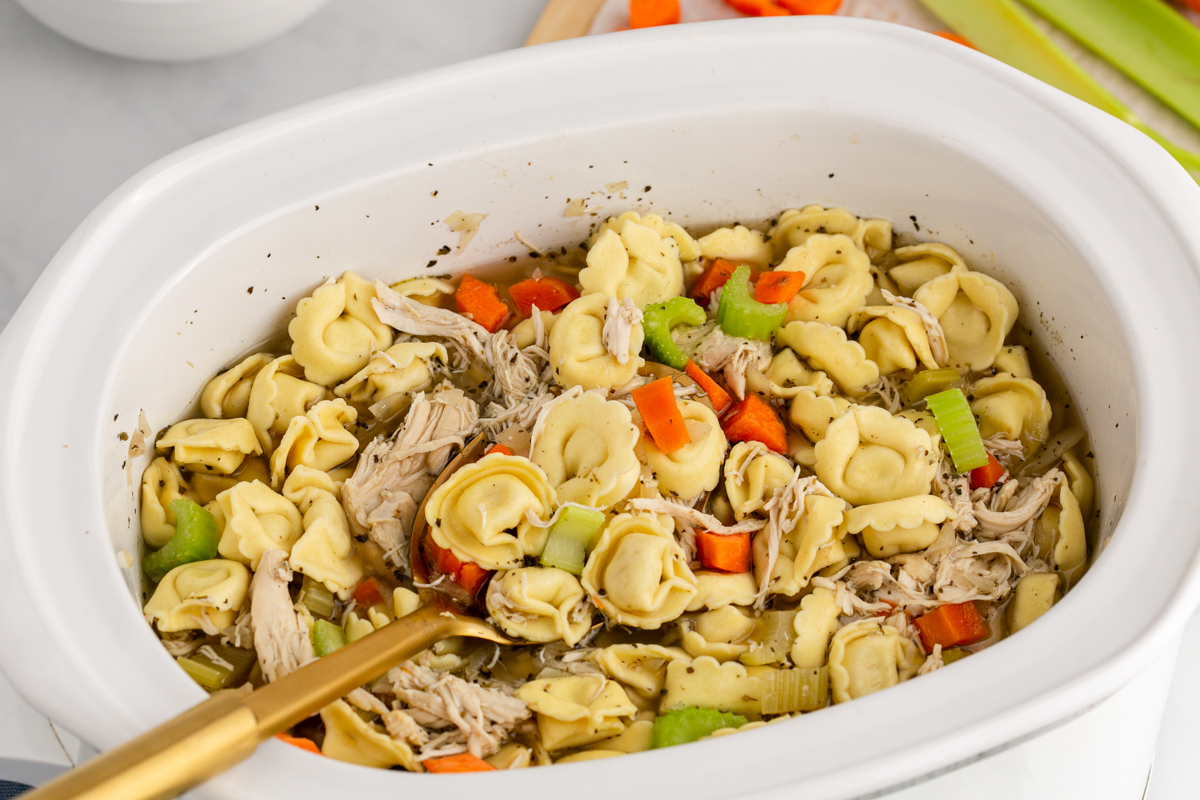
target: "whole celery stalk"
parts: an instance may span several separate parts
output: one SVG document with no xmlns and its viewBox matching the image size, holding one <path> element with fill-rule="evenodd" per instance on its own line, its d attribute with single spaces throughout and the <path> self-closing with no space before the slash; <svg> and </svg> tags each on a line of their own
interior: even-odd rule
<svg viewBox="0 0 1200 800">
<path fill-rule="evenodd" d="M 1014 0 L 920 0 L 923 4 L 981 51 L 1121 119 L 1153 139 L 1186 168 L 1195 180 L 1200 183 L 1200 155 L 1176 146 L 1156 132 L 1098 82 L 1046 35 Z"/>
</svg>

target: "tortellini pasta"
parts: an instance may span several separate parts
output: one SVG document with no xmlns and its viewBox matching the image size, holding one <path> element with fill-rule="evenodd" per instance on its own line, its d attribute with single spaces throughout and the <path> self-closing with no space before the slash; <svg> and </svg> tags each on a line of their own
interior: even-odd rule
<svg viewBox="0 0 1200 800">
<path fill-rule="evenodd" d="M 876 620 L 864 620 L 844 626 L 832 638 L 828 661 L 831 690 L 834 703 L 841 703 L 873 693 L 914 677 L 924 660 L 917 645 L 894 629 Z"/>
<path fill-rule="evenodd" d="M 867 551 L 877 558 L 886 558 L 902 553 L 918 552 L 932 545 L 940 531 L 939 525 L 955 516 L 954 509 L 941 498 L 931 495 L 922 495 L 896 500 L 859 506 L 847 512 L 843 525 L 845 532 L 862 535 Z"/>
<path fill-rule="evenodd" d="M 967 270 L 966 264 L 957 252 L 944 244 L 936 243 L 922 243 L 917 245 L 897 248 L 894 253 L 897 263 L 888 271 L 888 276 L 895 284 L 903 296 L 912 297 L 917 289 L 923 285 L 956 269 Z"/>
<path fill-rule="evenodd" d="M 427 498 L 425 512 L 431 535 L 438 546 L 449 550 L 461 561 L 472 561 L 489 570 L 512 569 L 520 565 L 525 556 L 539 555 L 545 544 L 548 529 L 533 524 L 529 519 L 541 520 L 548 519 L 556 502 L 556 494 L 542 469 L 525 458 L 494 453 L 473 464 L 463 467 Z"/>
<path fill-rule="evenodd" d="M 776 332 L 776 341 L 789 347 L 815 368 L 824 372 L 842 392 L 852 397 L 859 397 L 865 394 L 869 386 L 879 380 L 879 368 L 874 362 L 868 359 L 865 351 L 859 343 L 847 339 L 845 331 L 838 327 L 818 322 L 797 321 L 788 324 Z"/>
<path fill-rule="evenodd" d="M 641 323 L 633 323 L 627 362 L 623 364 L 605 348 L 602 336 L 609 298 L 604 294 L 590 294 L 576 299 L 565 307 L 549 336 L 549 354 L 555 382 L 564 389 L 579 385 L 582 389 L 611 388 L 628 384 L 645 362 L 640 355 L 644 336 Z"/>
<path fill-rule="evenodd" d="M 720 662 L 710 656 L 702 656 L 690 662 L 674 661 L 668 665 L 663 699 L 661 705 L 663 712 L 685 707 L 715 708 L 722 711 L 746 715 L 760 715 L 762 707 L 762 668 L 748 668 L 736 661 Z"/>
<path fill-rule="evenodd" d="M 537 334 L 532 315 L 518 323 L 512 330 L 513 341 L 518 349 L 524 349 L 537 343 Z M 552 330 L 561 315 L 546 311 L 539 311 L 543 331 L 547 337 Z"/>
<path fill-rule="evenodd" d="M 1034 539 L 1039 555 L 1064 574 L 1069 584 L 1076 578 L 1075 571 L 1084 565 L 1087 554 L 1087 546 L 1083 515 L 1078 501 L 1068 484 L 1064 482 L 1059 489 L 1057 506 L 1048 506 L 1034 524 Z"/>
<path fill-rule="evenodd" d="M 792 248 L 776 269 L 787 272 L 803 272 L 806 277 L 801 291 L 789 302 L 788 322 L 799 320 L 817 322 L 843 327 L 852 312 L 863 306 L 874 285 L 868 256 L 844 235 L 813 234 L 801 245 Z"/>
<path fill-rule="evenodd" d="M 905 418 L 892 416 L 882 408 L 855 405 L 828 426 L 823 439 L 815 445 L 816 457 L 815 473 L 828 488 L 853 505 L 880 503 L 928 493 L 940 459 L 929 434 Z"/>
<path fill-rule="evenodd" d="M 1052 411 L 1043 388 L 1031 379 L 1014 377 L 1006 372 L 993 377 L 980 379 L 972 386 L 974 399 L 971 404 L 971 410 L 978 417 L 981 436 L 986 439 L 998 435 L 1021 442 L 1027 455 L 1035 450 L 1047 439 Z"/>
<path fill-rule="evenodd" d="M 371 304 L 376 295 L 374 285 L 348 270 L 337 282 L 324 284 L 298 303 L 295 318 L 289 323 L 288 332 L 292 340 L 292 356 L 303 369 L 307 380 L 325 387 L 345 380 L 366 366 L 373 351 L 389 349 L 393 342 L 392 329 L 380 321 Z"/>
<path fill-rule="evenodd" d="M 939 322 L 944 332 L 949 355 L 949 366 L 966 367 L 974 371 L 984 371 L 992 366 L 1017 318 L 1018 306 L 1016 299 L 1005 286 L 991 277 L 965 269 L 957 268 L 922 285 L 912 298 L 925 307 Z"/>
<path fill-rule="evenodd" d="M 690 612 L 706 609 L 715 610 L 731 605 L 749 606 L 757 599 L 758 587 L 752 572 L 734 573 L 726 573 L 708 570 L 699 570 L 694 573 L 697 585 L 697 594 L 685 609 Z"/>
<path fill-rule="evenodd" d="M 786 486 L 793 476 L 794 468 L 786 459 L 769 451 L 758 442 L 741 442 L 732 447 L 724 465 L 725 491 L 737 519 L 741 520 L 750 515 L 761 510 L 766 502 L 771 499 L 775 491 Z"/>
<path fill-rule="evenodd" d="M 846 398 L 834 396 L 822 396 L 810 390 L 798 392 L 789 407 L 789 419 L 811 442 L 815 443 L 823 439 L 830 424 L 850 408 L 851 402 Z"/>
<path fill-rule="evenodd" d="M 818 668 L 826 665 L 828 651 L 832 638 L 838 629 L 841 608 L 836 601 L 836 594 L 826 587 L 818 587 L 801 600 L 799 611 L 793 621 L 795 637 L 791 651 L 791 658 L 796 668 Z"/>
<path fill-rule="evenodd" d="M 627 496 L 637 482 L 641 467 L 634 450 L 640 436 L 627 407 L 619 402 L 608 401 L 594 393 L 587 392 L 579 396 L 561 401 L 545 414 L 542 428 L 533 444 L 530 459 L 544 470 L 550 483 L 555 488 L 558 503 L 573 502 L 596 508 L 608 508 Z"/>
<path fill-rule="evenodd" d="M 537 721 L 542 744 L 548 751 L 553 752 L 594 743 L 620 734 L 625 728 L 624 718 L 632 717 L 638 711 L 619 684 L 597 675 L 573 675 L 563 677 L 534 680 L 520 687 L 515 694 L 537 713 Z"/>
<path fill-rule="evenodd" d="M 841 208 L 827 208 L 815 204 L 799 209 L 791 209 L 783 212 L 768 234 L 777 258 L 782 258 L 790 248 L 804 244 L 813 234 L 841 234 L 850 238 L 858 249 L 866 251 L 874 262 L 892 248 L 892 224 L 885 219 L 863 219 Z"/>
<path fill-rule="evenodd" d="M 214 419 L 243 417 L 247 412 L 252 385 L 258 372 L 274 359 L 271 355 L 264 353 L 257 353 L 246 358 L 233 367 L 220 373 L 211 379 L 202 391 L 200 401 L 201 410 L 205 417 Z"/>
<path fill-rule="evenodd" d="M 249 572 L 241 563 L 220 559 L 188 563 L 174 568 L 160 582 L 144 608 L 145 618 L 163 634 L 197 629 L 213 634 L 232 625 L 248 591 L 250 578 Z"/>
<path fill-rule="evenodd" d="M 587 560 L 582 576 L 582 585 L 599 609 L 616 623 L 653 630 L 681 615 L 697 592 L 696 581 L 672 532 L 664 528 L 657 518 L 650 514 L 619 514 L 608 523 Z"/>
<path fill-rule="evenodd" d="M 454 294 L 456 290 L 454 284 L 447 280 L 436 278 L 412 278 L 392 284 L 389 288 L 401 295 L 424 305 L 438 306 L 443 298 Z"/>
<path fill-rule="evenodd" d="M 769 592 L 793 597 L 806 587 L 816 572 L 845 557 L 840 538 L 845 504 L 841 499 L 810 494 L 804 498 L 802 509 L 792 527 L 780 540 L 778 555 L 770 575 Z M 753 556 L 756 574 L 762 576 L 769 563 L 766 536 L 759 534 L 753 542 Z"/>
<path fill-rule="evenodd" d="M 1003 346 L 993 365 L 996 373 L 1008 373 L 1017 378 L 1032 379 L 1033 373 L 1027 350 L 1023 345 Z"/>
<path fill-rule="evenodd" d="M 587 266 L 579 273 L 579 281 L 585 293 L 595 293 L 620 299 L 630 298 L 638 308 L 665 301 L 683 292 L 683 270 L 680 247 L 675 238 L 661 233 L 642 221 L 621 218 L 610 228 L 601 231 L 590 248 L 586 258 Z"/>
<path fill-rule="evenodd" d="M 685 400 L 678 404 L 691 439 L 690 443 L 670 453 L 661 452 L 650 437 L 643 437 L 639 446 L 644 454 L 644 460 L 653 472 L 661 492 L 684 498 L 692 498 L 715 488 L 720 479 L 722 462 L 728 444 L 720 423 L 712 409 L 699 401 Z"/>
<path fill-rule="evenodd" d="M 561 640 L 573 647 L 588 632 L 591 622 L 590 607 L 587 602 L 584 591 L 576 577 L 562 569 L 542 567 L 527 567 L 498 573 L 490 582 L 486 596 L 486 607 L 499 627 L 512 637 L 533 642 L 552 642 Z"/>
<path fill-rule="evenodd" d="M 1007 619 L 1010 635 L 1022 630 L 1048 611 L 1062 597 L 1062 580 L 1060 574 L 1051 572 L 1025 575 L 1018 580 L 1013 591 L 1013 597 L 1007 608 Z"/>
<path fill-rule="evenodd" d="M 746 611 L 731 605 L 716 610 L 708 611 L 693 618 L 680 620 L 682 648 L 692 657 L 708 656 L 722 662 L 734 660 L 751 650 L 749 638 L 756 628 L 756 620 Z"/>
<path fill-rule="evenodd" d="M 671 239 L 677 247 L 681 261 L 690 262 L 700 258 L 701 252 L 698 243 L 684 228 L 676 223 L 667 221 L 659 215 L 653 213 L 642 215 L 634 211 L 627 211 L 618 216 L 608 218 L 589 239 L 588 246 L 592 246 L 605 231 L 612 229 L 620 233 L 626 222 L 633 222 L 650 228 L 665 239 Z"/>
<path fill-rule="evenodd" d="M 445 364 L 449 361 L 447 351 L 442 344 L 427 342 L 401 342 L 384 351 L 376 352 L 370 359 L 366 366 L 334 390 L 335 395 L 357 403 L 371 404 L 392 396 L 412 393 L 429 388 L 432 383 L 435 372 L 434 361 Z"/>
<path fill-rule="evenodd" d="M 290 354 L 276 359 L 261 369 L 255 377 L 249 398 L 246 419 L 251 422 L 265 453 L 270 454 L 274 451 L 275 444 L 286 432 L 292 419 L 303 415 L 314 405 L 326 397 L 326 391 L 323 387 L 303 379 L 303 370 Z"/>
<path fill-rule="evenodd" d="M 926 329 L 918 313 L 911 308 L 887 305 L 866 307 L 852 314 L 848 326 L 849 332 L 859 334 L 858 342 L 863 348 L 868 358 L 875 363 L 881 375 L 890 375 L 896 372 L 921 368 L 936 369 L 939 365 L 933 354 Z"/>
<path fill-rule="evenodd" d="M 276 549 L 289 553 L 302 532 L 302 516 L 294 504 L 258 480 L 239 484 L 219 495 L 209 509 L 216 516 L 221 534 L 217 551 L 225 558 L 240 562 L 256 570 L 260 559 L 267 550 Z"/>
<path fill-rule="evenodd" d="M 363 719 L 344 700 L 337 700 L 321 710 L 320 716 L 325 728 L 325 737 L 321 747 L 322 754 L 333 759 L 370 767 L 385 768 L 401 766 L 410 771 L 421 771 L 410 745 L 388 735 L 374 724 Z"/>
<path fill-rule="evenodd" d="M 700 238 L 697 242 L 702 257 L 706 259 L 725 259 L 734 263 L 751 265 L 760 269 L 765 269 L 773 259 L 772 247 L 765 241 L 761 232 L 738 225 L 731 228 L 720 228 Z"/>
<path fill-rule="evenodd" d="M 348 522 L 338 497 L 340 488 L 327 473 L 300 465 L 289 476 L 283 487 L 283 496 L 295 505 L 302 514 L 302 534 L 292 547 L 289 558 L 292 568 L 322 583 L 343 600 L 348 599 L 353 589 L 365 575 L 364 563 L 355 550 Z"/>
<path fill-rule="evenodd" d="M 201 505 L 208 505 L 222 492 L 239 484 L 256 480 L 270 484 L 270 471 L 268 461 L 260 456 L 246 458 L 236 472 L 228 476 L 210 472 L 192 473 L 189 482 L 194 499 Z"/>
<path fill-rule="evenodd" d="M 1062 468 L 1067 477 L 1072 493 L 1076 498 L 1080 507 L 1082 517 L 1086 520 L 1090 516 L 1094 499 L 1094 482 L 1083 461 L 1072 451 L 1063 454 L 1063 463 Z"/>
<path fill-rule="evenodd" d="M 178 499 L 193 499 L 191 489 L 178 467 L 162 457 L 157 457 L 145 470 L 142 477 L 141 506 L 141 529 L 146 543 L 152 547 L 159 548 L 166 544 L 175 534 L 175 516 L 169 507 L 172 501 Z"/>
<path fill-rule="evenodd" d="M 609 677 L 620 682 L 644 698 L 658 698 L 663 688 L 667 665 L 674 660 L 690 661 L 688 654 L 681 648 L 650 644 L 617 644 L 605 648 L 596 655 L 596 662 Z"/>
<path fill-rule="evenodd" d="M 784 398 L 792 398 L 807 388 L 819 395 L 831 395 L 835 389 L 833 383 L 824 372 L 809 369 L 790 348 L 785 348 L 774 356 L 766 372 L 762 372 L 753 364 L 748 367 L 746 373 L 747 385 L 753 391 L 761 394 Z"/>
<path fill-rule="evenodd" d="M 293 418 L 270 460 L 272 485 L 280 486 L 286 475 L 300 465 L 327 472 L 354 457 L 359 447 L 358 438 L 347 428 L 357 422 L 358 412 L 344 400 L 320 401 L 304 415 Z"/>
<path fill-rule="evenodd" d="M 247 455 L 261 454 L 262 450 L 251 424 L 246 419 L 192 419 L 171 426 L 157 442 L 156 447 L 159 453 L 170 451 L 173 462 L 194 472 L 209 471 L 224 475 L 232 474 L 239 468 Z"/>
</svg>

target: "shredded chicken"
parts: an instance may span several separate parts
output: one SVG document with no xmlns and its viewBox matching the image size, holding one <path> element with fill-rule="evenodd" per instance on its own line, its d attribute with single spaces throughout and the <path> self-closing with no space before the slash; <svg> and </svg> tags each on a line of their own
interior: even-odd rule
<svg viewBox="0 0 1200 800">
<path fill-rule="evenodd" d="M 757 531 L 769 523 L 761 519 L 751 518 L 730 526 L 724 525 L 718 518 L 694 508 L 680 501 L 662 498 L 635 498 L 628 501 L 628 506 L 633 510 L 669 515 L 677 519 L 712 533 L 724 535 Z"/>
<path fill-rule="evenodd" d="M 849 617 L 870 617 L 882 612 L 891 611 L 891 606 L 881 602 L 868 602 L 849 589 L 845 582 L 815 575 L 810 582 L 813 586 L 830 590 L 835 593 L 835 602 L 841 610 L 843 615 Z"/>
<path fill-rule="evenodd" d="M 918 670 L 917 675 L 921 676 L 937 670 L 944 666 L 942 659 L 942 646 L 936 643 L 933 648 L 933 652 L 929 655 Z"/>
<path fill-rule="evenodd" d="M 983 441 L 984 448 L 992 455 L 1007 466 L 1022 459 L 1024 455 L 1024 445 L 1019 441 L 1013 440 L 1002 434 L 996 434 Z"/>
<path fill-rule="evenodd" d="M 716 320 L 709 320 L 701 325 L 694 327 L 686 325 L 678 325 L 670 331 L 671 340 L 690 358 L 698 346 L 717 326 Z"/>
<path fill-rule="evenodd" d="M 414 722 L 428 730 L 442 731 L 423 744 L 420 759 L 466 752 L 481 758 L 496 753 L 517 724 L 531 717 L 531 713 L 524 701 L 499 691 L 468 682 L 449 673 L 440 673 L 408 661 L 387 672 L 387 682 L 391 692 L 409 707 L 405 712 Z"/>
<path fill-rule="evenodd" d="M 866 387 L 865 401 L 872 396 L 878 397 L 880 405 L 892 414 L 898 413 L 903 407 L 898 383 L 892 376 L 881 376 L 878 380 Z"/>
<path fill-rule="evenodd" d="M 898 297 L 885 289 L 881 292 L 885 301 L 890 305 L 910 309 L 917 313 L 925 329 L 929 342 L 931 353 L 938 366 L 946 364 L 948 357 L 948 347 L 944 332 L 938 319 L 926 308 L 920 303 L 908 297 Z"/>
<path fill-rule="evenodd" d="M 1028 567 L 1013 548 L 1003 541 L 963 543 L 946 555 L 937 565 L 934 586 L 935 595 L 942 603 L 959 603 L 975 600 L 1002 600 L 1011 592 L 1014 575 L 1017 579 L 1027 573 Z"/>
<path fill-rule="evenodd" d="M 804 477 L 797 466 L 789 483 L 781 489 L 776 489 L 773 497 L 764 504 L 763 509 L 769 513 L 765 529 L 767 548 L 767 560 L 761 572 L 759 590 L 756 596 L 755 607 L 764 607 L 783 538 L 795 528 L 804 510 L 804 498 L 812 493 L 832 498 L 836 496 L 815 477 Z"/>
<path fill-rule="evenodd" d="M 189 632 L 185 634 L 162 634 L 161 639 L 163 646 L 172 657 L 177 658 L 188 656 L 197 650 L 203 643 L 203 638 L 193 635 Z"/>
<path fill-rule="evenodd" d="M 374 713 L 380 716 L 387 714 L 390 710 L 384 703 L 371 693 L 358 686 L 345 696 L 345 700 L 356 707 L 364 711 Z"/>
<path fill-rule="evenodd" d="M 729 336 L 716 326 L 710 333 L 697 347 L 693 355 L 694 362 L 703 370 L 710 373 L 722 371 L 728 386 L 739 399 L 744 399 L 746 388 L 746 370 L 753 365 L 761 371 L 769 369 L 771 362 L 771 347 L 768 342 Z"/>
<path fill-rule="evenodd" d="M 428 732 L 423 728 L 405 711 L 398 709 L 392 709 L 382 715 L 382 720 L 388 733 L 392 738 L 405 743 L 413 747 L 421 747 L 428 743 L 430 737 Z"/>
<path fill-rule="evenodd" d="M 473 362 L 486 365 L 487 360 L 484 354 L 484 344 L 490 335 L 486 329 L 456 312 L 421 304 L 408 298 L 393 290 L 380 280 L 375 282 L 377 298 L 372 299 L 372 305 L 379 319 L 386 324 L 404 333 L 417 336 L 437 337 L 449 340 L 455 350 Z"/>
<path fill-rule="evenodd" d="M 1006 502 L 1006 510 L 992 510 L 981 502 L 974 504 L 974 514 L 982 533 L 994 536 L 1016 530 L 1035 518 L 1043 511 L 1064 478 L 1063 472 L 1055 468 L 1043 476 L 1032 479 L 1020 492 L 1017 496 Z"/>
<path fill-rule="evenodd" d="M 251 622 L 254 645 L 264 677 L 270 682 L 289 674 L 315 658 L 309 635 L 308 622 L 294 608 L 287 586 L 292 578 L 292 571 L 287 561 L 287 552 L 272 548 L 263 554 L 250 584 Z"/>
<path fill-rule="evenodd" d="M 607 305 L 606 316 L 602 331 L 602 342 L 607 352 L 617 360 L 620 365 L 628 364 L 633 326 L 642 322 L 643 314 L 630 297 L 621 302 L 616 297 L 610 297 Z"/>
<path fill-rule="evenodd" d="M 955 531 L 968 531 L 973 529 L 977 523 L 971 500 L 970 480 L 968 475 L 959 475 L 954 472 L 949 458 L 943 460 L 934 478 L 934 491 L 955 511 L 954 526 Z"/>
</svg>

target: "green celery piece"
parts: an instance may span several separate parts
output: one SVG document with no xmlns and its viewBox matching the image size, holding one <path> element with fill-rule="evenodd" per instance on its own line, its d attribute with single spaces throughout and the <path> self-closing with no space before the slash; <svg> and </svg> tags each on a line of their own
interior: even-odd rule
<svg viewBox="0 0 1200 800">
<path fill-rule="evenodd" d="M 952 458 L 956 470 L 961 473 L 989 464 L 975 418 L 961 389 L 951 389 L 925 397 L 927 406 L 932 413 Z"/>
<path fill-rule="evenodd" d="M 711 708 L 685 707 L 656 717 L 652 730 L 652 750 L 696 741 L 724 728 L 737 728 L 746 724 L 747 719 L 740 715 L 727 713 Z"/>
<path fill-rule="evenodd" d="M 778 670 L 763 678 L 762 707 L 762 714 L 787 714 L 799 712 L 810 712 L 824 707 L 828 701 L 829 687 L 827 666 L 813 668 L 795 668 Z"/>
<path fill-rule="evenodd" d="M 957 370 L 952 368 L 939 368 L 941 369 L 924 370 L 917 373 L 901 390 L 902 398 L 906 405 L 911 405 L 931 394 L 944 390 L 962 377 Z"/>
<path fill-rule="evenodd" d="M 212 559 L 218 555 L 218 536 L 215 518 L 213 514 L 191 500 L 180 498 L 170 502 L 169 508 L 176 518 L 176 532 L 168 542 L 159 550 L 144 557 L 142 565 L 145 572 L 152 581 L 158 582 L 173 569 L 184 564 Z"/>
<path fill-rule="evenodd" d="M 1194 179 L 1200 182 L 1200 155 L 1176 146 L 1157 133 L 1098 82 L 1049 38 L 1014 0 L 920 0 L 923 4 L 981 51 L 1090 104 L 1128 123 L 1157 142 L 1187 169 Z"/>
<path fill-rule="evenodd" d="M 581 575 L 586 561 L 586 549 L 593 536 L 604 525 L 605 515 L 601 511 L 575 506 L 566 506 L 548 534 L 546 544 L 540 558 L 540 563 L 544 566 L 558 568 L 575 575 Z"/>
<path fill-rule="evenodd" d="M 753 642 L 757 642 L 761 645 L 741 655 L 739 659 L 742 663 L 752 666 L 759 666 L 781 662 L 790 652 L 795 635 L 794 620 L 798 610 L 772 610 L 764 611 L 755 631 L 750 637 Z"/>
<path fill-rule="evenodd" d="M 942 650 L 941 654 L 943 665 L 948 665 L 958 660 L 965 658 L 971 654 L 967 651 L 956 647 Z"/>
<path fill-rule="evenodd" d="M 750 284 L 750 266 L 742 265 L 737 267 L 723 287 L 717 314 L 717 320 L 723 332 L 729 336 L 768 341 L 786 319 L 788 307 L 787 303 L 765 304 L 755 301 Z"/>
<path fill-rule="evenodd" d="M 315 617 L 322 618 L 328 620 L 332 618 L 336 608 L 336 600 L 333 594 L 323 583 L 305 575 L 302 584 L 298 599 L 309 611 Z"/>
<path fill-rule="evenodd" d="M 324 619 L 316 619 L 311 629 L 310 634 L 315 654 L 320 657 L 326 656 L 347 644 L 346 635 L 342 627 Z"/>
<path fill-rule="evenodd" d="M 707 319 L 706 313 L 694 300 L 684 297 L 675 297 L 663 303 L 648 305 L 645 309 L 642 323 L 646 345 L 655 359 L 660 362 L 681 371 L 686 366 L 687 356 L 672 340 L 670 333 L 674 327 L 684 324 L 692 326 L 702 325 Z"/>
<path fill-rule="evenodd" d="M 1029 6 L 1091 50 L 1122 71 L 1200 130 L 1200 30 L 1161 0 L 1025 0 Z"/>
<path fill-rule="evenodd" d="M 201 686 L 211 691 L 235 687 L 245 683 L 256 660 L 255 651 L 215 643 L 211 649 L 220 659 L 229 665 L 219 664 L 202 652 L 196 652 L 190 656 L 177 659 L 178 664 Z"/>
</svg>

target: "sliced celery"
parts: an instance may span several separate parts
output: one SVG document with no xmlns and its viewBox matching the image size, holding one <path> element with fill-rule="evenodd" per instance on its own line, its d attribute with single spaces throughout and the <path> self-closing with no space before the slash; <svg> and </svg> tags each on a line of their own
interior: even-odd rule
<svg viewBox="0 0 1200 800">
<path fill-rule="evenodd" d="M 925 397 L 928 408 L 933 414 L 945 444 L 950 453 L 956 470 L 961 473 L 989 464 L 987 453 L 984 448 L 975 418 L 965 397 L 960 389 L 951 389 Z"/>
<path fill-rule="evenodd" d="M 203 652 L 196 652 L 190 656 L 177 659 L 178 664 L 201 686 L 211 691 L 239 686 L 246 681 L 256 659 L 254 651 L 220 644 L 211 645 L 212 650 L 223 663 L 217 663 Z"/>
<path fill-rule="evenodd" d="M 303 580 L 298 599 L 309 611 L 315 617 L 328 620 L 332 618 L 336 609 L 336 599 L 333 593 L 322 583 L 306 575 Z"/>
<path fill-rule="evenodd" d="M 657 717 L 653 724 L 651 739 L 651 748 L 656 749 L 696 741 L 724 728 L 738 728 L 747 723 L 746 717 L 709 708 L 685 707 Z"/>
<path fill-rule="evenodd" d="M 941 651 L 941 656 L 943 665 L 948 665 L 958 660 L 965 658 L 971 654 L 967 651 L 956 647 Z"/>
<path fill-rule="evenodd" d="M 738 659 L 743 663 L 752 666 L 758 666 L 777 663 L 781 661 L 790 653 L 795 635 L 794 622 L 797 610 L 769 610 L 764 612 L 755 631 L 750 637 L 751 641 L 761 643 L 761 647 L 753 648 Z"/>
<path fill-rule="evenodd" d="M 644 309 L 643 326 L 645 344 L 656 361 L 682 371 L 687 363 L 687 356 L 671 338 L 671 330 L 678 325 L 701 326 L 706 320 L 706 314 L 694 300 L 686 297 L 675 297 L 663 303 L 649 305 Z"/>
<path fill-rule="evenodd" d="M 779 670 L 770 675 L 763 677 L 762 713 L 766 715 L 807 712 L 822 708 L 827 704 L 829 690 L 827 666 L 813 668 L 798 668 Z"/>
<path fill-rule="evenodd" d="M 601 511 L 575 506 L 564 507 L 559 517 L 550 531 L 539 562 L 544 566 L 555 567 L 576 575 L 581 575 L 586 561 L 586 548 L 591 539 L 604 523 L 605 515 Z"/>
<path fill-rule="evenodd" d="M 184 564 L 212 559 L 217 556 L 219 539 L 215 517 L 201 506 L 190 500 L 179 498 L 169 503 L 169 508 L 176 518 L 176 531 L 167 544 L 157 551 L 149 554 L 143 559 L 142 566 L 148 577 L 157 582 L 173 569 Z"/>
<path fill-rule="evenodd" d="M 940 368 L 940 369 L 924 370 L 916 373 L 912 379 L 905 384 L 901 391 L 903 402 L 907 405 L 911 405 L 930 395 L 948 388 L 962 376 L 955 368 Z"/>
<path fill-rule="evenodd" d="M 314 651 L 317 656 L 325 656 L 343 647 L 347 644 L 346 634 L 340 626 L 326 620 L 318 619 L 314 623 L 310 633 Z"/>
<path fill-rule="evenodd" d="M 785 321 L 788 309 L 788 303 L 764 304 L 756 301 L 750 283 L 751 271 L 748 266 L 743 265 L 736 268 L 723 287 L 717 313 L 717 320 L 723 332 L 729 336 L 769 341 L 774 333 Z"/>
</svg>

